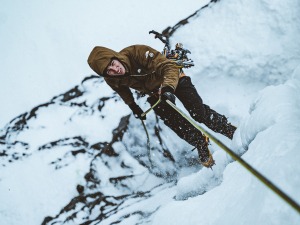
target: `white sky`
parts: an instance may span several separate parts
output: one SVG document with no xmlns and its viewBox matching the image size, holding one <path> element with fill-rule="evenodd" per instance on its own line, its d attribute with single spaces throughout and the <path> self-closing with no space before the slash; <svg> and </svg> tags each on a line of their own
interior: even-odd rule
<svg viewBox="0 0 300 225">
<path fill-rule="evenodd" d="M 162 49 L 162 44 L 147 33 L 153 29 L 159 31 L 174 25 L 180 20 L 195 12 L 206 1 L 195 1 L 191 0 L 181 1 L 169 0 L 165 1 L 155 0 L 148 1 L 134 0 L 127 1 L 119 0 L 110 1 L 104 0 L 91 0 L 87 1 L 79 0 L 46 0 L 42 1 L 36 0 L 1 0 L 0 13 L 0 57 L 1 61 L 0 72 L 0 102 L 1 106 L 0 117 L 0 127 L 2 127 L 13 118 L 37 105 L 48 101 L 54 96 L 62 93 L 76 85 L 85 77 L 93 73 L 86 62 L 88 55 L 94 46 L 101 45 L 118 50 L 133 44 L 148 44 L 158 49 Z"/>
</svg>

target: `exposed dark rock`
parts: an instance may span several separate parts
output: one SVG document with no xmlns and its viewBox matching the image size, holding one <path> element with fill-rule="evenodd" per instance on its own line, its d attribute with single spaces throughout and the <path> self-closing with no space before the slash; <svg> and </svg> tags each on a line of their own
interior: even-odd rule
<svg viewBox="0 0 300 225">
<path fill-rule="evenodd" d="M 172 27 L 170 27 L 170 26 L 163 30 L 162 35 L 166 37 L 167 39 L 171 37 L 179 28 L 189 23 L 189 19 L 193 18 L 194 17 L 198 17 L 200 12 L 205 9 L 210 7 L 217 2 L 221 0 L 211 0 L 210 2 L 202 7 L 186 18 L 185 18 L 181 20 L 176 24 Z"/>
<path fill-rule="evenodd" d="M 26 118 L 27 121 L 31 119 L 32 118 L 36 118 L 37 116 L 37 112 L 40 108 L 44 108 L 49 106 L 50 105 L 54 104 L 54 102 L 48 102 L 50 103 L 45 103 L 35 107 L 30 111 L 28 116 Z"/>
<path fill-rule="evenodd" d="M 0 152 L 0 157 L 3 156 L 8 156 L 6 153 L 5 149 L 4 151 Z"/>
<path fill-rule="evenodd" d="M 77 187 L 76 188 L 79 194 L 83 194 L 84 190 L 84 187 L 81 185 L 77 185 Z"/>
<path fill-rule="evenodd" d="M 37 149 L 39 150 L 50 149 L 57 146 L 64 146 L 69 145 L 73 147 L 82 147 L 80 146 L 88 147 L 89 144 L 81 137 L 80 136 L 76 136 L 76 137 L 60 139 L 61 140 L 53 141 L 42 146 Z"/>
<path fill-rule="evenodd" d="M 96 150 L 100 150 L 99 151 L 107 147 L 109 144 L 108 142 L 103 142 L 105 143 L 100 142 L 92 145 L 91 144 L 91 148 Z"/>
<path fill-rule="evenodd" d="M 42 221 L 42 225 L 45 225 L 49 222 L 55 218 L 48 216 L 46 218 L 45 216 L 43 223 Z"/>
<path fill-rule="evenodd" d="M 104 81 L 103 77 L 101 77 L 98 75 L 93 75 L 86 77 L 82 80 L 81 84 L 85 84 L 83 83 L 91 79 L 94 80 L 95 79 L 99 79 L 102 83 Z"/>
<path fill-rule="evenodd" d="M 87 151 L 85 149 L 81 149 L 79 150 L 71 151 L 72 155 L 75 156 L 78 154 L 82 153 L 83 154 Z"/>
<path fill-rule="evenodd" d="M 98 106 L 98 109 L 100 112 L 105 105 L 105 102 L 110 99 L 112 98 L 108 97 L 102 97 L 104 98 L 100 98 Z"/>
<path fill-rule="evenodd" d="M 83 95 L 83 91 L 80 90 L 78 86 L 76 86 L 67 92 L 57 97 L 62 97 L 61 100 L 62 102 L 66 102 L 79 97 Z"/>
<path fill-rule="evenodd" d="M 26 128 L 28 128 L 27 125 L 27 117 L 28 113 L 24 113 L 15 118 L 8 123 L 7 128 L 3 131 L 5 131 L 5 134 L 1 136 L 1 138 L 5 143 L 5 140 L 7 136 L 10 133 L 21 131 Z"/>
<path fill-rule="evenodd" d="M 132 178 L 135 176 L 133 175 L 130 175 L 126 176 L 122 176 L 109 178 L 109 180 L 112 184 L 116 185 L 118 183 L 122 183 L 122 181 L 128 179 L 128 178 Z M 127 186 L 122 186 L 125 187 Z"/>
</svg>

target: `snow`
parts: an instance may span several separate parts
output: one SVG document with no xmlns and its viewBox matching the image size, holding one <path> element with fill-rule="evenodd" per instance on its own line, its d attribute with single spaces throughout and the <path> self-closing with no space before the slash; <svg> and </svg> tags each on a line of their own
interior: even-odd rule
<svg viewBox="0 0 300 225">
<path fill-rule="evenodd" d="M 300 137 L 300 31 L 299 0 L 259 0 L 251 1 L 241 0 L 223 0 L 200 12 L 197 17 L 177 31 L 171 40 L 173 45 L 181 41 L 190 52 L 196 66 L 186 71 L 191 77 L 204 102 L 228 117 L 229 121 L 238 126 L 233 141 L 214 133 L 223 142 L 296 201 L 300 203 L 299 153 Z M 0 84 L 2 108 L 0 126 L 4 125 L 15 116 L 80 83 L 83 78 L 92 73 L 86 63 L 87 54 L 96 44 L 119 50 L 128 45 L 142 43 L 161 50 L 162 44 L 148 35 L 148 31 L 154 29 L 160 31 L 186 17 L 208 2 L 185 1 L 174 4 L 174 1 L 102 1 L 25 1 L 17 0 L 3 3 L 0 12 L 1 58 L 2 62 Z M 210 147 L 217 164 L 211 169 L 186 166 L 180 170 L 165 160 L 160 153 L 152 153 L 158 168 L 163 173 L 179 172 L 177 184 L 165 183 L 157 187 L 164 179 L 148 175 L 146 167 L 138 164 L 134 156 L 141 155 L 141 161 L 146 160 L 140 147 L 147 137 L 141 133 L 140 122 L 131 117 L 129 125 L 132 132 L 124 134 L 124 143 L 114 143 L 120 158 L 102 158 L 94 163 L 105 185 L 100 191 L 111 194 L 120 194 L 120 189 L 105 186 L 110 176 L 139 175 L 127 184 L 130 191 L 151 190 L 152 196 L 142 201 L 134 200 L 125 203 L 120 211 L 103 222 L 109 225 L 116 218 L 121 218 L 140 208 L 155 212 L 145 223 L 154 225 L 237 224 L 276 224 L 293 225 L 300 224 L 300 217 L 298 213 L 213 143 Z M 130 113 L 128 107 L 111 99 L 99 114 L 66 105 L 54 105 L 39 111 L 36 119 L 30 121 L 28 130 L 10 137 L 7 141 L 12 143 L 17 136 L 18 140 L 30 143 L 30 148 L 24 151 L 22 146 L 14 147 L 32 155 L 0 169 L 0 221 L 4 224 L 40 224 L 46 215 L 54 216 L 77 194 L 74 187 L 85 182 L 83 177 L 88 171 L 94 152 L 88 157 L 80 156 L 73 160 L 56 165 L 70 164 L 57 171 L 50 162 L 63 157 L 69 150 L 67 145 L 58 147 L 50 153 L 46 151 L 37 152 L 37 148 L 47 141 L 83 135 L 88 143 L 96 143 L 100 136 L 102 141 L 109 141 L 112 135 L 111 131 L 118 125 L 119 118 Z M 196 153 L 187 153 L 190 147 L 161 123 L 163 131 L 162 138 L 171 151 L 176 161 L 191 160 Z M 96 82 L 85 82 L 82 87 L 86 92 L 84 97 L 75 99 L 79 103 L 85 100 L 87 104 L 95 107 L 99 97 L 112 96 L 112 90 Z M 134 224 L 140 221 L 137 214 L 120 224 Z M 154 127 L 154 116 L 150 113 L 147 120 L 147 127 Z M 119 165 L 124 160 L 129 167 L 125 172 Z M 143 109 L 147 109 L 143 98 L 138 101 Z M 152 144 L 155 149 L 160 144 L 154 139 Z M 115 170 L 110 171 L 104 166 L 105 162 Z M 118 23 L 126 18 L 126 25 Z M 119 10 L 113 11 L 113 6 Z M 29 193 L 34 193 L 33 199 Z"/>
<path fill-rule="evenodd" d="M 215 152 L 216 165 L 213 171 L 207 170 L 201 170 L 197 173 L 183 178 L 178 182 L 176 197 L 180 200 L 185 199 L 189 196 L 200 195 L 183 202 L 174 201 L 165 206 L 156 214 L 153 224 L 201 224 L 204 220 L 206 224 L 298 224 L 300 220 L 298 213 L 288 207 L 286 203 L 267 188 L 236 162 L 231 162 L 224 171 L 225 164 L 229 163 L 223 152 Z M 300 120 L 299 113 L 300 107 L 299 103 L 300 87 L 299 70 L 296 70 L 292 79 L 281 85 L 268 87 L 262 90 L 252 104 L 250 115 L 242 121 L 237 132 L 243 135 L 235 135 L 232 148 L 239 153 L 246 152 L 242 158 L 267 177 L 282 190 L 299 203 L 300 197 L 298 189 L 300 182 L 298 175 L 299 171 L 297 167 L 300 157 L 298 147 L 300 143 Z M 181 210 L 186 207 L 190 210 Z M 172 213 L 172 217 L 168 216 Z M 235 215 L 243 215 L 238 217 Z"/>
<path fill-rule="evenodd" d="M 55 171 L 53 167 L 49 167 L 49 163 L 53 157 L 47 152 L 43 152 L 26 159 L 26 164 L 31 166 L 23 167 L 24 161 L 18 162 L 6 169 L 5 170 L 1 169 L 1 188 L 1 197 L 0 210 L 1 224 L 20 224 L 24 223 L 35 224 L 40 224 L 44 216 L 50 214 L 54 214 L 61 209 L 64 203 L 69 201 L 76 193 L 76 184 L 82 182 L 82 175 L 86 173 L 88 168 L 86 161 L 84 158 L 79 159 L 74 163 L 66 167 L 59 171 Z M 57 152 L 52 152 L 55 156 L 63 149 L 57 149 Z"/>
<path fill-rule="evenodd" d="M 116 50 L 120 50 L 126 46 L 138 43 L 150 45 L 157 48 L 161 48 L 161 44 L 149 35 L 149 31 L 155 29 L 160 31 L 193 13 L 200 7 L 201 3 L 190 0 L 174 4 L 171 0 L 165 1 L 155 0 L 151 1 L 141 0 L 124 1 L 120 0 L 107 1 L 103 0 L 66 0 L 62 1 L 58 0 L 30 0 L 25 2 L 21 0 L 1 1 L 0 14 L 0 34 L 1 38 L 0 47 L 1 66 L 0 71 L 0 101 L 1 105 L 0 128 L 21 112 L 29 110 L 38 104 L 47 101 L 55 95 L 76 85 L 86 76 L 93 73 L 86 61 L 92 48 L 97 45 L 107 46 Z"/>
<path fill-rule="evenodd" d="M 299 21 L 298 15 L 299 5 L 297 1 L 280 2 L 264 1 L 221 1 L 218 5 L 202 14 L 189 25 L 179 30 L 175 35 L 174 40 L 184 42 L 195 56 L 196 66 L 193 70 L 194 80 L 199 80 L 198 85 L 203 100 L 209 99 L 209 105 L 228 116 L 231 121 L 238 121 L 238 129 L 230 146 L 240 155 L 244 153 L 243 158 L 299 203 L 300 197 L 298 189 L 300 181 L 297 175 L 300 170 L 298 163 L 300 159 L 299 148 L 300 135 L 299 72 Z M 176 198 L 179 200 L 198 195 L 183 202 L 179 201 L 173 201 L 166 205 L 155 215 L 153 224 L 300 224 L 300 216 L 277 196 L 269 190 L 241 166 L 237 162 L 233 162 L 226 166 L 230 161 L 225 154 L 221 154 L 219 149 L 214 155 L 217 164 L 213 171 L 203 170 L 178 180 Z M 197 32 L 190 38 L 186 35 L 197 27 Z M 210 82 L 214 87 L 210 87 Z"/>
</svg>

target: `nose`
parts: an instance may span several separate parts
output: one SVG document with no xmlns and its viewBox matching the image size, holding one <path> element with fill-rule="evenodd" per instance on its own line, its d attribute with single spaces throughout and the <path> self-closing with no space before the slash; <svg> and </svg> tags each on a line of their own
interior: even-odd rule
<svg viewBox="0 0 300 225">
<path fill-rule="evenodd" d="M 118 66 L 114 65 L 113 66 L 109 66 L 108 69 L 110 71 L 113 73 L 116 73 L 118 70 Z"/>
</svg>

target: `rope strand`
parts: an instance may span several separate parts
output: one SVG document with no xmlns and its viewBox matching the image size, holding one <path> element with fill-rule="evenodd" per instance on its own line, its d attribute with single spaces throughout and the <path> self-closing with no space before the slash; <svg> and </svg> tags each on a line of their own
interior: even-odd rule
<svg viewBox="0 0 300 225">
<path fill-rule="evenodd" d="M 213 141 L 222 149 L 229 154 L 232 158 L 238 162 L 258 179 L 270 189 L 273 191 L 287 203 L 293 208 L 300 214 L 300 205 L 291 198 L 281 190 L 269 180 L 245 161 L 241 158 L 229 148 L 214 136 L 200 126 L 195 122 L 175 105 L 170 101 L 166 100 L 167 103 L 181 115 L 191 123 L 195 128 L 199 130 L 207 136 Z"/>
<path fill-rule="evenodd" d="M 153 164 L 153 162 L 151 156 L 151 147 L 149 134 L 145 124 L 143 120 L 141 120 L 143 127 L 146 133 L 147 139 L 147 151 L 151 169 L 154 167 Z M 151 107 L 147 110 L 140 116 L 144 117 L 146 115 L 155 107 L 156 107 L 161 101 L 160 97 L 157 102 Z"/>
</svg>

